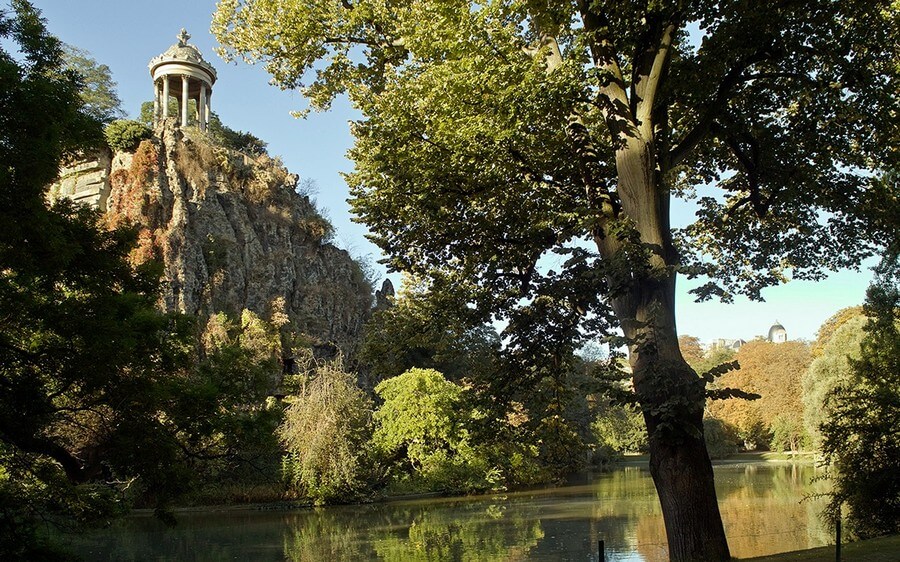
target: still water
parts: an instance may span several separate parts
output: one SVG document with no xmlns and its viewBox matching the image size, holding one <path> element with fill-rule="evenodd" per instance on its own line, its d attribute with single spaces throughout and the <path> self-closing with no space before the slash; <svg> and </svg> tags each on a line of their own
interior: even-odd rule
<svg viewBox="0 0 900 562">
<path fill-rule="evenodd" d="M 335 561 L 346 560 L 422 561 L 597 560 L 599 539 L 605 541 L 607 561 L 655 562 L 667 560 L 663 522 L 656 494 L 648 472 L 638 467 L 624 467 L 610 473 L 593 475 L 580 484 L 498 495 L 460 498 L 434 498 L 364 505 L 282 511 L 213 511 L 179 514 L 179 524 L 170 530 L 148 515 L 131 517 L 114 527 L 84 538 L 72 547 L 86 560 L 177 560 L 200 561 L 245 560 Z M 829 536 L 819 516 L 824 501 L 804 498 L 822 490 L 823 482 L 815 480 L 816 469 L 809 465 L 738 464 L 715 467 L 718 496 L 732 554 L 739 558 L 828 545 Z"/>
</svg>

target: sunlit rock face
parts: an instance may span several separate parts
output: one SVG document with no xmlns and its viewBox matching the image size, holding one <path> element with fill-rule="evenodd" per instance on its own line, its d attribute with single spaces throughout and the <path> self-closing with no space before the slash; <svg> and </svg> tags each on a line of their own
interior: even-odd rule
<svg viewBox="0 0 900 562">
<path fill-rule="evenodd" d="M 86 159 L 62 170 L 61 181 L 51 188 L 51 197 L 73 196 L 102 210 L 111 227 L 129 222 L 139 226 L 139 245 L 131 257 L 138 263 L 157 258 L 164 265 L 164 287 L 160 305 L 165 309 L 204 316 L 219 312 L 238 314 L 246 308 L 269 320 L 283 314 L 316 345 L 352 354 L 373 305 L 372 289 L 358 263 L 346 252 L 329 243 L 331 227 L 305 195 L 297 192 L 298 177 L 288 172 L 278 160 L 265 156 L 254 157 L 215 146 L 197 132 L 183 133 L 171 119 L 157 127 L 154 136 L 132 151 Z"/>
</svg>

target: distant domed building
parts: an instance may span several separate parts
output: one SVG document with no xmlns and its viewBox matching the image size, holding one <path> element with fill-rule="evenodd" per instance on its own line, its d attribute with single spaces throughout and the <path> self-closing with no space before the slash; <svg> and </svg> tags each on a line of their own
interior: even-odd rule
<svg viewBox="0 0 900 562">
<path fill-rule="evenodd" d="M 768 332 L 767 341 L 774 343 L 783 343 L 788 341 L 786 329 L 776 319 L 776 323 L 771 326 Z"/>
</svg>

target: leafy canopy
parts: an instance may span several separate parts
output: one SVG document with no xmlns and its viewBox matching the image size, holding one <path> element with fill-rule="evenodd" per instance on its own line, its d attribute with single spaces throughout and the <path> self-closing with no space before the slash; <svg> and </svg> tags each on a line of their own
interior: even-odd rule
<svg viewBox="0 0 900 562">
<path fill-rule="evenodd" d="M 523 295 L 551 294 L 573 306 L 597 305 L 566 286 L 577 284 L 608 291 L 593 273 L 592 260 L 571 248 L 595 233 L 604 197 L 587 189 L 579 158 L 590 157 L 600 192 L 609 191 L 617 208 L 615 153 L 620 147 L 617 127 L 635 126 L 651 134 L 663 185 L 674 196 L 697 199 L 697 221 L 678 233 L 684 273 L 713 279 L 698 290 L 699 296 L 759 295 L 761 288 L 792 278 L 819 278 L 823 269 L 851 266 L 872 253 L 891 226 L 874 215 L 893 201 L 895 185 L 877 185 L 872 176 L 897 155 L 897 6 L 891 2 L 788 2 L 756 4 L 741 2 L 568 2 L 551 4 L 525 1 L 329 2 L 222 0 L 212 25 L 226 55 L 264 62 L 277 85 L 302 89 L 315 109 L 327 108 L 334 96 L 346 93 L 365 117 L 352 126 L 357 142 L 350 154 L 357 167 L 349 176 L 354 206 L 396 268 L 445 276 L 503 312 L 517 307 Z M 543 255 L 577 252 L 552 272 L 535 266 Z M 567 132 L 576 117 L 591 141 L 588 155 Z M 668 58 L 653 66 L 657 48 L 668 48 Z M 605 264 L 607 275 L 633 264 Z"/>
<path fill-rule="evenodd" d="M 116 119 L 122 119 L 126 116 L 121 106 L 121 101 L 116 91 L 117 86 L 107 65 L 99 63 L 85 50 L 69 45 L 63 45 L 63 55 L 66 69 L 75 72 L 80 76 L 83 87 L 80 95 L 84 103 L 84 111 L 101 122 L 108 123 Z"/>
</svg>

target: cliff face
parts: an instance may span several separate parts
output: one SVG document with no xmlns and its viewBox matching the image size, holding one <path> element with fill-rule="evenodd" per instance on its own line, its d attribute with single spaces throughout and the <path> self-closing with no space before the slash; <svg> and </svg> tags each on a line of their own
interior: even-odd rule
<svg viewBox="0 0 900 562">
<path fill-rule="evenodd" d="M 120 152 L 89 165 L 81 162 L 82 173 L 62 171 L 70 183 L 98 179 L 96 202 L 113 226 L 127 220 L 142 226 L 134 260 L 161 259 L 166 270 L 162 304 L 164 308 L 203 316 L 222 311 L 235 314 L 246 308 L 266 318 L 284 311 L 296 327 L 322 344 L 331 344 L 351 354 L 373 305 L 372 290 L 357 263 L 345 252 L 327 242 L 332 228 L 305 196 L 296 192 L 298 177 L 289 173 L 278 161 L 265 156 L 254 158 L 211 145 L 202 138 L 189 139 L 170 122 L 158 128 L 153 139 L 143 142 L 134 153 Z M 53 188 L 64 196 L 69 191 L 81 193 L 62 182 Z"/>
</svg>

